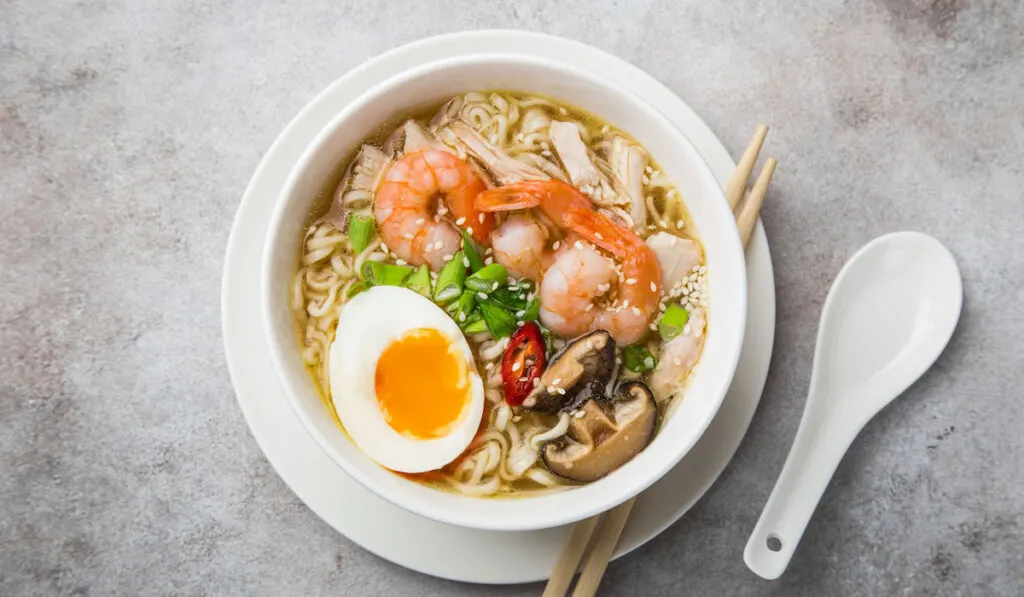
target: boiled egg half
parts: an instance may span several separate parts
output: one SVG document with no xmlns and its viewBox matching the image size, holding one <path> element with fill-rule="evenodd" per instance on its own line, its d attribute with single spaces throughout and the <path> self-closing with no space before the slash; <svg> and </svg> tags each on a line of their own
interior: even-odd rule
<svg viewBox="0 0 1024 597">
<path fill-rule="evenodd" d="M 459 327 L 444 311 L 428 299 L 409 289 L 391 286 L 377 286 L 360 293 L 347 303 L 340 314 L 335 339 L 330 348 L 329 375 L 331 391 L 339 419 L 354 443 L 381 466 L 398 472 L 417 473 L 438 469 L 456 459 L 472 441 L 480 425 L 484 404 L 483 383 L 475 367 L 474 356 Z"/>
</svg>

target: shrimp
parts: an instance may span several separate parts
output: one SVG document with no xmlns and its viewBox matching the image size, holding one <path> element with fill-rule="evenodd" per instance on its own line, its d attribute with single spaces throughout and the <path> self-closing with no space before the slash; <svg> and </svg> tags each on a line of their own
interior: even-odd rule
<svg viewBox="0 0 1024 597">
<path fill-rule="evenodd" d="M 493 230 L 490 240 L 495 261 L 503 266 L 513 275 L 520 278 L 540 279 L 541 275 L 553 262 L 553 252 L 548 243 L 550 235 L 548 230 L 537 221 L 524 214 L 513 214 Z"/>
<path fill-rule="evenodd" d="M 474 198 L 486 188 L 485 182 L 476 174 L 470 164 L 447 151 L 436 149 L 423 149 L 403 156 L 389 168 L 376 192 L 374 212 L 382 239 L 399 258 L 413 265 L 428 263 L 435 271 L 444 264 L 446 257 L 454 254 L 459 248 L 461 240 L 459 231 L 444 216 L 450 211 L 457 225 L 463 225 L 477 242 L 485 243 L 494 225 L 494 215 L 477 210 L 474 205 Z M 437 206 L 437 197 L 443 198 L 447 206 Z"/>
<path fill-rule="evenodd" d="M 606 329 L 621 344 L 634 344 L 647 333 L 650 318 L 657 310 L 661 289 L 661 273 L 655 255 L 637 234 L 594 210 L 588 197 L 570 185 L 556 180 L 520 182 L 488 190 L 476 196 L 476 208 L 483 212 L 506 211 L 538 207 L 544 215 L 562 229 L 578 236 L 612 255 L 618 263 L 607 262 L 609 269 L 599 265 L 597 258 L 602 256 L 583 242 L 573 242 L 573 249 L 558 257 L 541 279 L 540 301 L 542 322 L 561 335 L 574 335 L 596 329 Z M 592 306 L 588 309 L 584 299 Z"/>
</svg>

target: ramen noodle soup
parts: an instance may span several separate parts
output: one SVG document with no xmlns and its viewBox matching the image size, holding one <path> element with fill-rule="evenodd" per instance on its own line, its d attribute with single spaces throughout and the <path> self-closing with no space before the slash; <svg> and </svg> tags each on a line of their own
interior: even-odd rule
<svg viewBox="0 0 1024 597">
<path fill-rule="evenodd" d="M 381 466 L 412 479 L 470 496 L 522 496 L 561 490 L 600 479 L 626 463 L 649 444 L 672 401 L 684 400 L 688 380 L 702 353 L 707 315 L 705 252 L 679 192 L 646 151 L 627 134 L 574 107 L 546 97 L 514 92 L 471 92 L 386 125 L 354 152 L 317 199 L 302 243 L 300 266 L 290 292 L 304 359 L 329 412 L 362 452 Z"/>
</svg>

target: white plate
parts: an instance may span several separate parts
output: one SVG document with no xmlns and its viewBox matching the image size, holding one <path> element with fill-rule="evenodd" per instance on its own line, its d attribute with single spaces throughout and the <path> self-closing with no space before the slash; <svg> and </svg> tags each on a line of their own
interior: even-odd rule
<svg viewBox="0 0 1024 597">
<path fill-rule="evenodd" d="M 300 112 L 266 153 L 243 196 L 228 243 L 222 291 L 222 321 L 228 365 L 242 411 L 260 447 L 276 471 L 307 506 L 339 532 L 366 549 L 392 562 L 427 574 L 462 581 L 485 583 L 519 583 L 547 579 L 568 532 L 568 527 L 526 532 L 479 531 L 443 524 L 413 514 L 382 500 L 349 477 L 324 454 L 293 413 L 275 375 L 259 310 L 260 259 L 271 210 L 287 176 L 305 147 L 329 120 L 358 95 L 385 78 L 423 62 L 480 52 L 515 53 L 558 59 L 616 81 L 653 103 L 691 139 L 724 186 L 735 165 L 713 133 L 685 103 L 653 78 L 625 61 L 586 45 L 556 37 L 516 31 L 477 31 L 430 38 L 395 49 L 358 67 L 332 84 Z M 764 231 L 759 223 L 748 251 L 748 321 L 741 359 L 732 385 L 718 414 L 697 444 L 671 472 L 641 495 L 616 550 L 616 558 L 642 545 L 680 518 L 707 490 L 728 463 L 742 439 L 760 399 L 769 364 L 774 335 L 775 310 L 772 265 Z"/>
</svg>

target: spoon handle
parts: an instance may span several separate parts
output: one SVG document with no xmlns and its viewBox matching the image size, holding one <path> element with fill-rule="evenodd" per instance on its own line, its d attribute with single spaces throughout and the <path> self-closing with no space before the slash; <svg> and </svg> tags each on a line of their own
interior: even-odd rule
<svg viewBox="0 0 1024 597">
<path fill-rule="evenodd" d="M 753 572 L 766 579 L 776 579 L 784 572 L 809 521 L 840 461 L 859 431 L 860 426 L 854 425 L 840 413 L 822 412 L 830 410 L 822 401 L 814 400 L 813 392 L 809 399 L 794 442 L 779 478 L 745 548 L 744 555 L 745 563 Z"/>
</svg>

